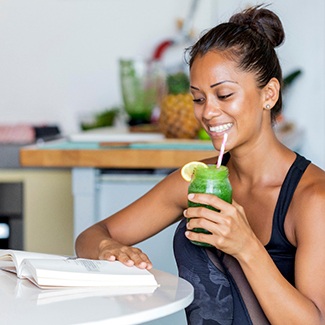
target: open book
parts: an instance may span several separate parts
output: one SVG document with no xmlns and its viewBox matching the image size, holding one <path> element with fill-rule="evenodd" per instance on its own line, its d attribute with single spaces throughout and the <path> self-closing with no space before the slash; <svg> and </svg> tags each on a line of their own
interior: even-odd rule
<svg viewBox="0 0 325 325">
<path fill-rule="evenodd" d="M 59 287 L 97 287 L 112 286 L 116 287 L 135 286 L 152 286 L 157 287 L 158 285 L 153 274 L 147 270 L 134 267 L 128 267 L 117 261 L 112 262 L 101 260 L 94 260 L 78 258 L 74 258 L 57 255 L 30 252 L 15 250 L 0 250 L 0 269 L 11 272 L 16 273 L 18 278 L 27 279 L 39 287 L 45 289 L 51 289 Z"/>
</svg>

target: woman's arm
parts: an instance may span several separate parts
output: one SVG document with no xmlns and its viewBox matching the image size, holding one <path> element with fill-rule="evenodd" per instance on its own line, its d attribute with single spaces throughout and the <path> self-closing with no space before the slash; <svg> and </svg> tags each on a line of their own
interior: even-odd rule
<svg viewBox="0 0 325 325">
<path fill-rule="evenodd" d="M 77 255 L 81 257 L 97 259 L 119 260 L 127 265 L 135 265 L 142 268 L 151 268 L 151 263 L 148 257 L 139 249 L 132 246 L 154 235 L 178 220 L 182 215 L 184 209 L 187 205 L 187 193 L 188 183 L 183 180 L 178 169 L 168 176 L 147 193 L 133 203 L 111 216 L 95 224 L 84 231 L 79 235 L 76 241 L 75 247 Z"/>
<path fill-rule="evenodd" d="M 311 324 L 315 325 L 324 324 L 325 308 L 325 283 L 324 279 L 325 265 L 325 247 L 324 242 L 325 224 L 324 213 L 314 208 L 308 209 L 309 213 L 303 208 L 301 223 L 297 228 L 297 249 L 295 267 L 295 287 L 288 283 L 286 279 L 282 276 L 267 253 L 262 245 L 256 241 L 248 255 L 239 255 L 239 261 L 247 278 L 265 313 L 272 324 L 292 324 L 296 325 L 303 324 Z M 325 207 L 323 204 L 323 212 Z"/>
<path fill-rule="evenodd" d="M 295 288 L 281 274 L 263 245 L 254 234 L 248 224 L 243 208 L 235 202 L 231 205 L 211 196 L 197 194 L 191 200 L 212 205 L 222 210 L 219 214 L 207 209 L 199 211 L 189 208 L 185 214 L 188 218 L 196 215 L 204 215 L 204 218 L 192 219 L 188 224 L 188 228 L 201 227 L 213 232 L 213 236 L 189 232 L 186 234 L 189 239 L 207 242 L 234 256 L 239 262 L 264 312 L 272 325 L 283 324 L 303 325 L 308 324 L 318 325 L 325 324 L 325 283 L 324 279 L 325 269 L 325 184 L 323 172 L 318 173 L 311 167 L 308 173 L 317 175 L 311 178 L 307 177 L 298 191 L 290 207 L 290 213 L 293 218 L 293 230 L 297 248 L 295 266 Z"/>
<path fill-rule="evenodd" d="M 325 186 L 324 171 L 320 172 L 314 165 L 306 171 L 306 175 L 291 204 L 290 211 L 292 217 L 294 237 L 297 248 L 295 263 L 295 287 L 289 284 L 277 269 L 262 245 L 256 246 L 256 251 L 246 256 L 241 256 L 241 265 L 264 311 L 272 324 L 311 324 L 316 325 L 325 324 L 325 283 L 324 279 L 325 269 Z"/>
</svg>

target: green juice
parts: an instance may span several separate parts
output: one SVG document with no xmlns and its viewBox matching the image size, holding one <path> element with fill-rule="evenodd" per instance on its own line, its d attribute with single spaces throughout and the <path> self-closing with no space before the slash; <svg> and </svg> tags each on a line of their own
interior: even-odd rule
<svg viewBox="0 0 325 325">
<path fill-rule="evenodd" d="M 145 123 L 150 123 L 152 112 L 158 102 L 160 91 L 164 84 L 164 78 L 162 75 L 162 71 L 160 67 L 160 63 L 156 61 L 136 60 L 125 60 L 121 59 L 119 62 L 119 68 L 121 88 L 122 97 L 124 105 L 124 108 L 130 119 L 128 124 L 133 125 Z"/>
<path fill-rule="evenodd" d="M 191 182 L 188 189 L 188 193 L 204 193 L 213 194 L 217 196 L 230 204 L 232 201 L 232 188 L 228 178 L 229 174 L 227 166 L 221 166 L 218 168 L 214 165 L 208 165 L 208 169 L 199 165 L 195 170 Z M 188 201 L 188 207 L 196 207 L 203 206 L 211 210 L 218 211 L 210 205 L 204 205 Z M 210 234 L 210 232 L 204 229 L 200 228 L 195 228 L 191 231 L 203 233 Z M 202 246 L 210 247 L 212 245 L 195 241 L 192 241 L 192 243 Z"/>
</svg>

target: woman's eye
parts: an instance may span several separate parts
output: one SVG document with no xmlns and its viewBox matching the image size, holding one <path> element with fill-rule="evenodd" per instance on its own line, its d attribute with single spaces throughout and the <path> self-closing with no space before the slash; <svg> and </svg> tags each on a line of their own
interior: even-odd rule
<svg viewBox="0 0 325 325">
<path fill-rule="evenodd" d="M 196 103 L 200 103 L 204 101 L 204 99 L 202 98 L 196 98 L 198 99 L 194 98 L 193 97 L 193 102 Z"/>
<path fill-rule="evenodd" d="M 215 95 L 217 96 L 219 100 L 225 100 L 233 95 L 235 93 L 228 93 L 224 95 L 220 94 Z M 195 98 L 193 95 L 194 99 L 193 97 L 193 102 L 197 104 L 201 104 L 205 102 L 205 98 L 203 97 L 199 97 Z"/>
<path fill-rule="evenodd" d="M 228 98 L 232 95 L 234 94 L 232 93 L 230 93 L 226 95 L 218 95 L 218 98 L 224 100 L 222 99 L 227 99 Z"/>
</svg>

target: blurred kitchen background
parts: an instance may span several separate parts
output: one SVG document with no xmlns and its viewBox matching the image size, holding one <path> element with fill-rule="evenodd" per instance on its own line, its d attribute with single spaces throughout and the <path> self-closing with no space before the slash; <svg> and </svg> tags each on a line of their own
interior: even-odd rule
<svg viewBox="0 0 325 325">
<path fill-rule="evenodd" d="M 121 96 L 118 65 L 119 58 L 151 57 L 157 46 L 163 41 L 174 38 L 178 35 L 180 22 L 187 18 L 192 0 L 168 0 L 162 1 L 136 0 L 3 0 L 0 3 L 0 102 L 1 124 L 57 125 L 63 134 L 70 134 L 80 131 L 80 119 L 83 114 L 121 105 Z M 281 16 L 286 32 L 286 43 L 278 50 L 285 75 L 299 68 L 303 72 L 292 86 L 285 99 L 285 118 L 304 130 L 300 151 L 324 169 L 325 166 L 325 3 L 321 0 L 310 0 L 307 5 L 304 0 L 275 0 L 270 2 L 270 7 Z M 191 21 L 191 33 L 195 40 L 201 31 L 227 19 L 237 9 L 260 3 L 259 1 L 221 0 L 200 0 Z M 181 60 L 182 54 L 180 50 L 174 54 L 179 56 L 174 60 Z"/>
<path fill-rule="evenodd" d="M 0 239 L 0 248 L 15 248 L 59 254 L 73 254 L 75 231 L 73 217 L 83 213 L 95 218 L 94 210 L 84 208 L 84 204 L 94 199 L 92 189 L 96 187 L 96 201 L 100 202 L 100 219 L 127 204 L 126 200 L 134 200 L 159 180 L 145 175 L 125 183 L 120 175 L 104 173 L 100 182 L 94 186 L 80 182 L 81 178 L 75 173 L 74 179 L 78 181 L 72 184 L 70 168 L 19 168 L 18 148 L 25 143 L 32 143 L 35 139 L 31 126 L 40 139 L 55 136 L 58 130 L 65 136 L 79 134 L 81 130 L 80 123 L 85 116 L 122 106 L 119 66 L 119 59 L 150 58 L 160 49 L 161 59 L 165 66 L 182 63 L 184 45 L 187 46 L 199 36 L 200 32 L 228 19 L 235 11 L 261 2 L 244 0 L 78 0 L 0 0 L 0 7 Z M 281 17 L 286 33 L 286 42 L 278 51 L 285 77 L 298 70 L 302 72 L 285 92 L 283 120 L 292 132 L 290 141 L 303 154 L 321 167 L 325 169 L 325 2 L 321 0 L 272 0 L 269 6 Z M 158 244 L 164 243 L 165 249 L 158 252 L 156 267 L 176 273 L 171 251 L 173 230 L 167 230 Z M 174 47 L 163 48 L 171 40 L 180 40 L 182 30 L 191 36 L 190 40 L 182 41 Z M 154 260 L 157 245 L 150 244 L 145 250 Z M 184 317 L 182 313 L 177 313 L 182 320 L 172 321 L 166 318 L 166 324 L 183 324 Z M 116 123 L 124 123 L 122 117 Z M 98 175 L 96 170 L 88 172 Z M 160 254 L 169 254 L 166 258 Z"/>
</svg>

